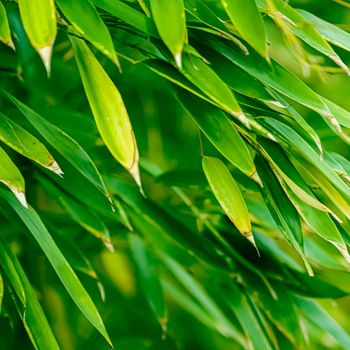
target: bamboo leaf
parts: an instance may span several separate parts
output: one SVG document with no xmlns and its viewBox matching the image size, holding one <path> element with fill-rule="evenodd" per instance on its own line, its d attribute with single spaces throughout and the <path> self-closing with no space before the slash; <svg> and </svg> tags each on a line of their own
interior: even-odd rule
<svg viewBox="0 0 350 350">
<path fill-rule="evenodd" d="M 323 332 L 328 332 L 337 342 L 344 350 L 349 348 L 350 344 L 350 337 L 348 333 L 325 311 L 317 302 L 303 298 L 298 298 L 298 303 L 302 312 L 306 318 L 310 320 L 318 327 L 322 327 Z"/>
<path fill-rule="evenodd" d="M 249 338 L 251 343 L 250 348 L 257 349 L 268 349 L 272 350 L 270 342 L 262 328 L 258 315 L 254 312 L 254 308 L 250 307 L 252 302 L 239 287 L 235 283 L 231 283 L 229 292 L 226 296 L 227 301 L 230 307 L 236 316 L 244 331 Z"/>
<path fill-rule="evenodd" d="M 247 207 L 241 192 L 237 184 L 223 162 L 217 158 L 211 157 L 203 157 L 202 163 L 203 169 L 213 193 L 223 209 L 225 213 L 240 232 L 244 236 L 255 245 L 254 237 L 253 237 L 250 219 Z"/>
<path fill-rule="evenodd" d="M 305 20 L 309 23 L 327 40 L 331 43 L 344 49 L 350 52 L 350 34 L 335 25 L 328 22 L 318 17 L 311 13 L 304 10 L 298 9 L 298 13 L 302 15 Z"/>
<path fill-rule="evenodd" d="M 36 350 L 46 349 L 59 350 L 60 348 L 43 311 L 40 305 L 36 295 L 21 266 L 16 257 L 8 246 L 0 239 L 0 259 L 2 268 L 4 269 L 10 281 L 17 296 L 21 302 L 14 301 L 25 328 Z M 23 292 L 25 295 L 25 301 L 23 304 Z M 17 297 L 13 296 L 14 300 Z"/>
<path fill-rule="evenodd" d="M 101 240 L 104 244 L 109 250 L 114 251 L 109 232 L 105 225 L 95 213 L 88 208 L 78 202 L 61 191 L 49 181 L 42 176 L 38 176 L 40 182 L 43 186 L 60 204 L 63 208 L 72 218 L 75 221 L 85 229 Z"/>
<path fill-rule="evenodd" d="M 167 319 L 167 315 L 165 302 L 162 289 L 157 272 L 151 257 L 142 239 L 135 234 L 129 234 L 128 239 L 130 248 L 134 259 L 137 265 L 143 290 L 149 302 L 151 307 L 156 315 L 163 329 L 166 327 Z"/>
<path fill-rule="evenodd" d="M 337 64 L 349 75 L 350 72 L 348 68 L 333 49 L 317 30 L 304 19 L 302 15 L 288 4 L 282 0 L 273 0 L 274 7 L 280 13 L 274 13 L 268 5 L 268 1 L 264 0 L 258 0 L 258 4 L 268 13 L 273 17 L 276 16 L 279 20 L 282 16 L 283 21 L 283 25 L 286 29 L 294 34 L 306 43 L 332 60 Z"/>
<path fill-rule="evenodd" d="M 220 329 L 222 334 L 232 337 L 243 346 L 246 346 L 246 341 L 230 321 L 223 313 L 201 285 L 176 261 L 170 257 L 166 255 L 161 253 L 159 254 L 161 259 L 166 266 L 176 278 L 191 295 L 196 299 L 198 303 L 206 312 L 212 319 L 216 320 L 217 325 Z"/>
<path fill-rule="evenodd" d="M 232 92 L 228 87 L 210 67 L 201 59 L 193 55 L 186 53 L 183 56 L 183 74 L 195 85 L 216 103 L 226 111 L 238 119 L 245 125 L 249 127 L 249 121 L 243 113 Z"/>
<path fill-rule="evenodd" d="M 28 158 L 33 160 L 44 167 L 54 172 L 59 175 L 62 175 L 63 173 L 57 163 L 46 148 L 41 142 L 20 126 L 0 112 L 0 140 L 2 141 L 19 153 Z"/>
<path fill-rule="evenodd" d="M 115 51 L 111 36 L 106 26 L 95 8 L 89 0 L 83 1 L 57 0 L 56 2 L 64 15 L 77 30 L 99 50 L 109 58 L 114 63 L 119 67 L 119 62 Z"/>
<path fill-rule="evenodd" d="M 21 206 L 5 191 L 0 188 L 0 194 L 9 204 L 15 211 L 27 227 L 45 254 L 60 279 L 73 300 L 80 310 L 96 329 L 100 332 L 110 345 L 112 345 L 98 310 L 71 267 L 66 260 L 59 249 L 36 212 L 31 206 L 27 210 Z"/>
<path fill-rule="evenodd" d="M 129 118 L 121 96 L 119 92 L 107 74 L 87 46 L 81 39 L 70 37 L 75 52 L 75 56 L 82 80 L 84 88 L 100 134 L 107 147 L 116 160 L 127 169 L 134 178 L 139 187 L 141 187 L 141 182 L 138 162 L 139 156 L 135 138 Z"/>
<path fill-rule="evenodd" d="M 10 29 L 8 20 L 7 16 L 6 11 L 1 1 L 0 4 L 0 41 L 14 49 L 14 45 L 12 41 Z"/>
<path fill-rule="evenodd" d="M 114 16 L 121 19 L 132 26 L 143 32 L 152 36 L 158 37 L 157 29 L 154 24 L 152 20 L 143 14 L 121 1 L 117 0 L 91 0 L 96 6 L 110 13 Z"/>
<path fill-rule="evenodd" d="M 85 177 L 95 186 L 109 199 L 109 195 L 101 176 L 92 160 L 83 148 L 72 138 L 57 127 L 49 122 L 34 111 L 4 90 L 0 88 L 0 92 L 15 105 L 44 138 L 61 154 Z"/>
<path fill-rule="evenodd" d="M 150 0 L 150 5 L 153 18 L 160 36 L 174 57 L 178 67 L 182 67 L 181 57 L 184 44 L 187 40 L 187 35 L 185 19 L 185 12 L 183 0 L 174 0 L 170 1 L 162 0 Z"/>
<path fill-rule="evenodd" d="M 265 58 L 269 57 L 268 56 L 267 49 L 267 41 L 265 28 L 264 23 L 256 5 L 255 0 L 248 1 L 242 0 L 222 0 L 222 4 L 234 25 L 237 30 L 246 41 L 258 52 Z"/>
<path fill-rule="evenodd" d="M 24 179 L 22 175 L 17 167 L 12 161 L 4 150 L 0 146 L 0 182 L 6 185 L 13 193 L 21 204 L 25 207 L 27 207 L 27 204 L 25 196 L 25 184 Z"/>
<path fill-rule="evenodd" d="M 259 56 L 251 52 L 250 55 L 246 56 L 239 51 L 231 47 L 227 46 L 224 42 L 217 40 L 214 41 L 213 38 L 208 36 L 206 39 L 207 44 L 245 71 L 260 81 L 265 85 L 309 108 L 312 109 L 321 115 L 332 126 L 336 129 L 339 129 L 339 123 L 331 112 L 328 106 L 317 94 L 290 71 L 272 59 L 270 65 Z"/>
<path fill-rule="evenodd" d="M 259 178 L 254 165 L 252 157 L 247 146 L 235 128 L 233 124 L 226 116 L 223 112 L 207 103 L 202 101 L 196 97 L 189 97 L 187 93 L 179 89 L 178 88 L 177 96 L 182 104 L 193 118 L 202 131 L 217 149 L 223 155 L 235 166 L 245 174 L 259 183 Z"/>
<path fill-rule="evenodd" d="M 322 238 L 335 246 L 343 256 L 347 262 L 350 262 L 350 256 L 346 245 L 338 229 L 327 213 L 322 212 L 318 211 L 301 201 L 296 197 L 292 191 L 288 191 L 290 197 L 298 211 L 301 216 L 309 227 Z"/>
<path fill-rule="evenodd" d="M 51 57 L 53 45 L 56 37 L 57 28 L 55 6 L 53 0 L 19 0 L 18 3 L 22 20 L 25 30 L 32 45 L 37 51 L 42 59 L 48 74 L 50 76 L 51 64 Z"/>
</svg>

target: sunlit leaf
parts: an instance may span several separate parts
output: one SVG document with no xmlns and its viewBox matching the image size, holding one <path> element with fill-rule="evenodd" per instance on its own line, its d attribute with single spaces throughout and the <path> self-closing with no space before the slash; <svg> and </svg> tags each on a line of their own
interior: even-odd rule
<svg viewBox="0 0 350 350">
<path fill-rule="evenodd" d="M 71 37 L 71 41 L 75 52 L 75 56 L 82 80 L 84 88 L 92 110 L 99 131 L 107 147 L 116 160 L 122 164 L 130 173 L 134 178 L 137 184 L 141 187 L 141 182 L 138 162 L 139 156 L 135 138 L 127 112 L 121 96 L 118 90 L 102 67 L 87 46 L 82 40 Z"/>
<path fill-rule="evenodd" d="M 56 31 L 57 31 L 55 6 L 53 0 L 19 0 L 18 2 L 22 21 L 27 34 L 30 41 L 33 46 L 38 52 L 42 59 L 48 74 L 50 74 L 51 66 L 51 57 L 53 46 L 56 36 Z"/>
</svg>

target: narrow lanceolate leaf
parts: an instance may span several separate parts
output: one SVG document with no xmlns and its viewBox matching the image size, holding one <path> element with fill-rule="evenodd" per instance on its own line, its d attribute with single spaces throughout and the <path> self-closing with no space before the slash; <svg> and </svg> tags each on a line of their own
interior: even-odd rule
<svg viewBox="0 0 350 350">
<path fill-rule="evenodd" d="M 139 187 L 141 185 L 141 181 L 139 173 L 139 166 L 138 164 L 139 156 L 135 138 L 127 112 L 121 96 L 118 90 L 88 47 L 82 40 L 72 37 L 70 38 L 74 49 L 76 61 L 79 69 L 85 91 L 99 131 L 104 142 L 111 153 L 118 162 L 127 169 L 134 178 Z"/>
<path fill-rule="evenodd" d="M 182 90 L 178 89 L 177 97 L 185 108 L 193 118 L 201 130 L 222 155 L 226 157 L 230 162 L 245 174 L 259 183 L 259 178 L 250 152 L 246 144 L 241 137 L 228 117 L 222 111 L 194 96 L 189 96 L 188 93 Z"/>
<path fill-rule="evenodd" d="M 82 1 L 58 0 L 56 2 L 64 15 L 75 28 L 81 34 L 95 46 L 99 50 L 109 58 L 116 64 L 119 65 L 116 53 L 113 44 L 111 36 L 106 26 L 102 20 L 95 7 L 88 0 Z"/>
<path fill-rule="evenodd" d="M 327 41 L 348 51 L 350 51 L 350 34 L 335 25 L 325 21 L 323 19 L 319 18 L 313 14 L 308 12 L 304 10 L 297 10 L 302 15 L 304 19 L 314 27 Z"/>
<path fill-rule="evenodd" d="M 72 138 L 57 127 L 49 122 L 27 106 L 4 90 L 0 88 L 0 92 L 16 106 L 40 134 L 63 156 L 85 177 L 102 192 L 105 196 L 109 198 L 109 195 L 101 176 L 92 160 L 82 147 Z"/>
<path fill-rule="evenodd" d="M 0 182 L 7 186 L 13 193 L 17 198 L 23 206 L 27 207 L 27 204 L 25 196 L 25 184 L 24 179 L 22 175 L 17 167 L 12 161 L 3 149 L 0 146 Z"/>
<path fill-rule="evenodd" d="M 65 192 L 59 190 L 56 186 L 43 176 L 38 176 L 39 181 L 44 188 L 57 200 L 62 207 L 72 218 L 75 221 L 85 229 L 92 234 L 102 241 L 109 250 L 114 251 L 113 246 L 111 242 L 110 235 L 108 230 L 104 224 L 97 216 L 94 211 L 92 211 L 87 207 L 81 204 L 77 201 L 69 196 L 65 194 Z"/>
<path fill-rule="evenodd" d="M 41 248 L 44 252 L 52 266 L 61 280 L 67 291 L 81 311 L 96 329 L 102 334 L 109 344 L 111 344 L 111 342 L 99 313 L 95 305 L 86 291 L 80 281 L 52 238 L 39 216 L 34 209 L 30 207 L 26 209 L 19 205 L 7 191 L 0 189 L 0 194 L 11 206 L 19 216 L 32 234 Z"/>
<path fill-rule="evenodd" d="M 6 11 L 2 3 L 0 1 L 0 41 L 14 49 L 14 45 L 12 41 L 9 25 L 7 16 Z"/>
<path fill-rule="evenodd" d="M 193 298 L 189 298 L 186 300 L 197 300 L 194 304 L 198 307 L 190 307 L 187 301 L 183 306 L 190 311 L 194 311 L 193 313 L 196 317 L 203 313 L 198 310 L 204 311 L 204 315 L 208 317 L 209 324 L 213 324 L 210 320 L 214 320 L 215 327 L 221 334 L 234 339 L 245 349 L 247 348 L 247 342 L 235 325 L 230 321 L 203 287 L 189 272 L 176 261 L 168 255 L 159 252 L 158 254 L 165 265 L 178 281 Z"/>
<path fill-rule="evenodd" d="M 28 132 L 27 131 L 0 112 L 0 140 L 7 144 L 10 147 L 27 158 L 31 159 L 46 168 L 58 174 L 59 175 L 63 174 L 57 163 L 42 143 Z"/>
<path fill-rule="evenodd" d="M 184 44 L 187 39 L 187 35 L 185 19 L 185 12 L 183 0 L 174 0 L 170 1 L 164 0 L 150 0 L 151 12 L 160 36 L 173 55 L 178 66 L 181 67 L 181 56 Z"/>
<path fill-rule="evenodd" d="M 302 15 L 283 0 L 274 0 L 274 7 L 281 13 L 273 13 L 268 5 L 268 1 L 264 0 L 258 0 L 257 3 L 265 11 L 273 17 L 277 17 L 278 19 L 283 18 L 283 26 L 290 32 L 294 34 L 306 43 L 321 53 L 327 56 L 337 64 L 348 74 L 350 73 L 348 68 L 333 49 L 317 30 L 304 19 Z"/>
<path fill-rule="evenodd" d="M 209 157 L 204 156 L 202 162 L 203 169 L 213 193 L 226 214 L 241 233 L 243 235 L 255 245 L 254 238 L 252 232 L 251 223 L 248 210 L 242 194 L 236 182 L 225 165 L 219 158 Z"/>
<path fill-rule="evenodd" d="M 316 327 L 322 327 L 322 332 L 325 332 L 331 335 L 339 346 L 343 349 L 349 349 L 350 345 L 350 337 L 348 331 L 343 328 L 332 316 L 315 301 L 305 298 L 298 297 L 299 309 L 305 317 L 311 321 Z"/>
<path fill-rule="evenodd" d="M 243 113 L 231 90 L 228 87 L 212 69 L 200 58 L 194 55 L 186 54 L 183 55 L 183 74 L 195 85 L 217 104 L 226 111 L 235 117 L 248 127 L 249 127 L 249 122 L 247 118 Z"/>
<path fill-rule="evenodd" d="M 307 107 L 314 110 L 322 115 L 326 121 L 330 123 L 332 127 L 338 130 L 339 128 L 339 124 L 326 103 L 310 88 L 306 84 L 290 71 L 272 59 L 270 65 L 258 55 L 252 52 L 248 55 L 244 55 L 239 51 L 227 45 L 223 42 L 218 40 L 213 40 L 213 37 L 207 36 L 205 42 L 207 43 L 214 49 L 227 58 L 268 87 L 273 89 Z"/>
<path fill-rule="evenodd" d="M 6 252 L 5 244 L 7 246 L 1 237 L 0 244 L 0 262 L 1 270 L 6 274 L 9 279 L 11 284 L 23 306 L 26 306 L 26 292 L 21 279 L 16 270 L 16 266 L 15 266 L 13 261 L 10 257 Z"/>
<path fill-rule="evenodd" d="M 267 43 L 265 27 L 260 13 L 256 5 L 255 0 L 222 0 L 223 6 L 234 25 L 237 30 L 246 41 L 258 52 L 264 57 L 267 57 Z"/>
<path fill-rule="evenodd" d="M 298 198 L 295 195 L 292 191 L 288 191 L 290 199 L 292 200 L 294 205 L 297 209 L 300 215 L 311 229 L 321 237 L 335 246 L 348 262 L 350 262 L 350 256 L 346 245 L 337 227 L 331 219 L 328 214 L 317 210 L 313 208 L 306 204 Z"/>
<path fill-rule="evenodd" d="M 0 240 L 0 263 L 2 268 L 6 274 L 12 286 L 14 293 L 12 296 L 16 307 L 31 341 L 37 350 L 46 349 L 59 350 L 60 348 L 38 300 L 36 293 L 28 280 L 24 271 L 15 255 L 4 241 Z"/>
<path fill-rule="evenodd" d="M 144 292 L 149 302 L 161 325 L 165 328 L 167 322 L 166 307 L 163 292 L 156 269 L 152 260 L 153 258 L 147 249 L 142 239 L 135 234 L 128 235 L 130 248 L 134 259 L 136 263 L 140 278 L 140 281 Z"/>
<path fill-rule="evenodd" d="M 41 57 L 48 73 L 50 73 L 52 48 L 56 35 L 57 30 L 55 6 L 53 0 L 19 0 L 18 3 L 23 24 L 26 32 L 31 43 Z"/>
</svg>

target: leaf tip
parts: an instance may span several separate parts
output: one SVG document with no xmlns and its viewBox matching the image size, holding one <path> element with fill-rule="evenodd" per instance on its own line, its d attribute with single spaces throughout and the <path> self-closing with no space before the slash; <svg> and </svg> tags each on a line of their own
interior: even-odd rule
<svg viewBox="0 0 350 350">
<path fill-rule="evenodd" d="M 253 174 L 249 177 L 253 180 L 262 188 L 263 186 L 262 182 L 256 170 L 255 170 Z"/>
<path fill-rule="evenodd" d="M 21 205 L 27 209 L 28 209 L 28 205 L 25 194 L 24 192 L 19 190 L 16 188 L 11 188 L 11 189 L 13 193 L 21 204 L 23 204 Z"/>
<path fill-rule="evenodd" d="M 37 48 L 37 51 L 42 60 L 46 70 L 48 78 L 51 74 L 51 59 L 53 47 L 52 45 L 49 45 L 42 48 Z"/>
<path fill-rule="evenodd" d="M 175 61 L 178 68 L 181 69 L 182 69 L 182 55 L 181 51 L 177 53 L 174 56 Z"/>
</svg>

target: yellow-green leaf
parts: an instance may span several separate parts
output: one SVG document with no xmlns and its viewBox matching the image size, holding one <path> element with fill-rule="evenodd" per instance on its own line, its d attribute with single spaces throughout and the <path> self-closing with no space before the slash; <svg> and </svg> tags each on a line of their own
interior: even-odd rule
<svg viewBox="0 0 350 350">
<path fill-rule="evenodd" d="M 53 44 L 56 37 L 57 28 L 55 6 L 53 0 L 19 0 L 18 3 L 23 24 L 26 32 L 31 43 L 41 57 L 48 73 L 50 73 L 51 57 Z"/>
<path fill-rule="evenodd" d="M 27 158 L 31 159 L 46 168 L 60 175 L 63 173 L 57 163 L 46 148 L 41 142 L 20 126 L 0 112 L 0 140 L 7 144 L 10 147 Z"/>
<path fill-rule="evenodd" d="M 217 158 L 204 156 L 202 162 L 203 169 L 213 193 L 224 211 L 229 218 L 240 232 L 255 245 L 249 214 L 245 201 L 238 185 L 223 162 Z"/>
<path fill-rule="evenodd" d="M 86 44 L 80 39 L 71 36 L 71 41 L 73 45 L 76 60 L 80 73 L 85 91 L 100 134 L 107 147 L 116 160 L 129 171 L 134 178 L 137 184 L 141 187 L 138 162 L 139 156 L 135 138 L 127 112 L 121 96 L 118 90 L 103 68 L 92 53 Z"/>
<path fill-rule="evenodd" d="M 7 186 L 13 193 L 17 198 L 23 206 L 27 207 L 27 204 L 25 196 L 25 184 L 24 179 L 22 175 L 17 167 L 12 161 L 4 150 L 0 146 L 0 182 Z"/>
<path fill-rule="evenodd" d="M 0 41 L 9 46 L 12 48 L 14 48 L 14 47 L 11 36 L 8 20 L 7 16 L 6 11 L 2 3 L 0 1 Z"/>
<path fill-rule="evenodd" d="M 185 19 L 185 13 L 183 0 L 150 0 L 151 12 L 160 36 L 173 55 L 178 66 L 181 67 L 181 56 L 184 44 L 187 39 L 187 35 Z"/>
<path fill-rule="evenodd" d="M 222 4 L 235 27 L 241 36 L 258 52 L 264 57 L 268 57 L 267 48 L 267 44 L 266 33 L 264 23 L 261 15 L 256 5 L 255 0 L 222 0 Z"/>
<path fill-rule="evenodd" d="M 211 68 L 200 58 L 194 55 L 186 54 L 183 55 L 183 74 L 195 85 L 201 90 L 217 104 L 227 112 L 234 116 L 244 124 L 249 126 L 249 121 L 243 113 L 233 93 L 229 88 Z"/>
<path fill-rule="evenodd" d="M 95 46 L 99 50 L 116 64 L 119 65 L 118 59 L 115 51 L 111 36 L 106 26 L 94 6 L 88 1 L 57 0 L 56 2 L 64 15 L 76 29 L 81 34 Z"/>
</svg>

